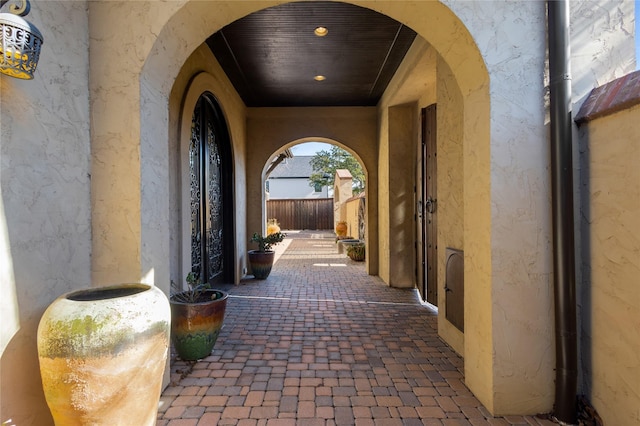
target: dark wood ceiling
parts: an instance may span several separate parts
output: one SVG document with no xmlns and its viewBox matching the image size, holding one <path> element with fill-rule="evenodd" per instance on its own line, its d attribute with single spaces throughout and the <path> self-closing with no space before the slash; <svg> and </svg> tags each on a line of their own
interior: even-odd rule
<svg viewBox="0 0 640 426">
<path fill-rule="evenodd" d="M 324 106 L 372 106 L 376 105 L 416 36 L 415 32 L 389 17 L 368 9 L 340 2 L 306 1 L 283 4 L 256 12 L 230 24 L 211 36 L 206 42 L 247 106 L 252 107 Z M 315 36 L 314 29 L 319 26 L 327 27 L 329 33 L 323 37 Z M 324 81 L 313 80 L 317 74 L 327 77 Z"/>
</svg>

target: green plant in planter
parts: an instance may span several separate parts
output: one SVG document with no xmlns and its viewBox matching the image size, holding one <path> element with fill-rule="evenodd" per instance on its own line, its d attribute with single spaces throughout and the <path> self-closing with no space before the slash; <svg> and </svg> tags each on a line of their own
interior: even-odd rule
<svg viewBox="0 0 640 426">
<path fill-rule="evenodd" d="M 210 292 L 211 288 L 209 284 L 201 282 L 199 276 L 190 271 L 186 278 L 188 286 L 188 290 L 180 290 L 178 285 L 172 280 L 171 285 L 172 293 L 169 300 L 184 303 L 196 303 L 216 299 L 211 299 L 211 297 L 222 297 L 218 294 L 214 294 L 214 292 Z"/>
<path fill-rule="evenodd" d="M 364 261 L 365 259 L 365 244 L 363 243 L 358 243 L 351 245 L 347 246 L 347 254 L 352 260 L 357 261 Z"/>
<path fill-rule="evenodd" d="M 280 232 L 275 232 L 264 237 L 258 233 L 254 233 L 250 241 L 258 244 L 258 250 L 250 250 L 248 253 L 248 258 L 252 273 L 256 279 L 262 280 L 267 278 L 271 271 L 276 253 L 272 250 L 272 246 L 283 241 L 287 234 Z"/>
<path fill-rule="evenodd" d="M 258 244 L 258 251 L 261 252 L 271 251 L 273 245 L 277 244 L 283 241 L 287 234 L 280 232 L 275 232 L 263 237 L 260 233 L 254 233 L 250 241 Z"/>
<path fill-rule="evenodd" d="M 171 295 L 169 299 L 171 308 L 171 340 L 176 351 L 182 360 L 196 360 L 204 358 L 210 354 L 222 328 L 228 295 L 220 290 L 211 289 L 208 283 L 202 283 L 196 273 L 190 272 L 186 278 L 189 288 L 186 290 L 179 290 Z M 172 289 L 176 289 L 176 284 L 172 281 Z"/>
</svg>

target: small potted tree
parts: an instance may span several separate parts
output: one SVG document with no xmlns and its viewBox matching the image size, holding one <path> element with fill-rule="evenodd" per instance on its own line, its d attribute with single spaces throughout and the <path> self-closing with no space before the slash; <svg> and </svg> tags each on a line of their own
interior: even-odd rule
<svg viewBox="0 0 640 426">
<path fill-rule="evenodd" d="M 283 241 L 287 234 L 280 232 L 275 232 L 263 237 L 260 233 L 254 233 L 250 241 L 258 244 L 258 250 L 250 250 L 248 253 L 248 257 L 251 270 L 255 278 L 262 280 L 266 279 L 270 273 L 274 262 L 275 253 L 272 249 L 272 246 Z"/>
<path fill-rule="evenodd" d="M 169 298 L 171 309 L 171 338 L 174 348 L 181 359 L 190 361 L 204 358 L 210 354 L 222 328 L 228 295 L 220 290 L 211 289 L 209 284 L 201 282 L 199 276 L 191 271 L 186 278 L 188 289 L 184 290 L 176 288 L 176 284 L 172 281 L 172 288 L 175 292 Z"/>
</svg>

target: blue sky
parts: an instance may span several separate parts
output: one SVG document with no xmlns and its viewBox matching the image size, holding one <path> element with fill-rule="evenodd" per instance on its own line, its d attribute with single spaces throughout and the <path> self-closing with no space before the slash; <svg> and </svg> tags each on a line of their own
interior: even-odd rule
<svg viewBox="0 0 640 426">
<path fill-rule="evenodd" d="M 303 143 L 295 146 L 291 148 L 292 153 L 296 156 L 312 156 L 316 154 L 316 152 L 323 150 L 330 150 L 332 145 L 324 143 L 316 142 L 306 142 L 308 143 Z"/>
</svg>

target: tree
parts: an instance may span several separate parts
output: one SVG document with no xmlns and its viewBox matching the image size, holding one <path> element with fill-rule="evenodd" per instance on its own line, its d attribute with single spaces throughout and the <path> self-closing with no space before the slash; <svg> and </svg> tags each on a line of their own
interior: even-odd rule
<svg viewBox="0 0 640 426">
<path fill-rule="evenodd" d="M 354 194 L 359 194 L 364 190 L 365 184 L 365 176 L 361 166 L 357 159 L 346 151 L 336 146 L 332 146 L 330 151 L 323 150 L 316 153 L 316 155 L 310 161 L 313 171 L 309 179 L 310 181 L 309 185 L 313 187 L 317 185 L 324 186 L 333 186 L 336 172 L 337 169 L 344 169 L 349 170 L 353 178 L 353 190 Z"/>
</svg>

